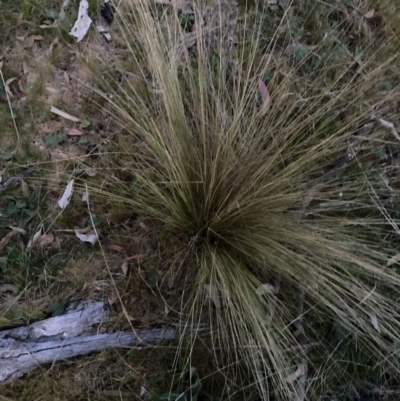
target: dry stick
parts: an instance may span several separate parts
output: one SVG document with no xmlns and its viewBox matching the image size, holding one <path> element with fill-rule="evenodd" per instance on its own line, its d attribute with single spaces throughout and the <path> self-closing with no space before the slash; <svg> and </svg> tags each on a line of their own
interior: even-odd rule
<svg viewBox="0 0 400 401">
<path fill-rule="evenodd" d="M 298 389 L 294 401 L 304 401 L 306 394 L 306 389 L 307 377 L 308 365 L 306 353 L 306 339 L 304 331 L 304 302 L 305 292 L 303 288 L 299 286 L 298 291 L 298 306 L 297 308 L 298 318 L 296 322 L 297 330 L 299 333 L 297 337 L 302 350 L 301 355 L 302 353 L 300 369 L 301 367 L 301 375 L 298 381 Z"/>
<path fill-rule="evenodd" d="M 2 70 L 2 61 L 0 61 L 0 74 L 5 91 L 9 107 L 15 130 L 17 135 L 18 142 L 20 142 L 20 138 L 18 128 L 15 119 L 11 104 L 5 82 Z"/>
</svg>

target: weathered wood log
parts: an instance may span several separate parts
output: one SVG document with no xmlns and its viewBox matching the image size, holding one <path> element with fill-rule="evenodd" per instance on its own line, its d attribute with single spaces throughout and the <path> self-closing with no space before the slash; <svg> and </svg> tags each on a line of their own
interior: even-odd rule
<svg viewBox="0 0 400 401">
<path fill-rule="evenodd" d="M 108 308 L 104 303 L 87 301 L 70 307 L 64 315 L 51 318 L 34 323 L 30 326 L 1 331 L 0 336 L 0 384 L 20 377 L 39 366 L 56 361 L 100 351 L 111 347 L 126 346 L 130 344 L 149 344 L 165 339 L 175 339 L 175 331 L 171 329 L 162 329 L 142 330 L 136 333 L 129 332 L 99 333 L 99 325 L 108 317 Z"/>
</svg>

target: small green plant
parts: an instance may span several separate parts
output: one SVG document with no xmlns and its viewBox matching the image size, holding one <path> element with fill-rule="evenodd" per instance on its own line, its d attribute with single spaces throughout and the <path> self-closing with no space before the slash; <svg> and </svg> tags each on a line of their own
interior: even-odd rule
<svg viewBox="0 0 400 401">
<path fill-rule="evenodd" d="M 55 148 L 61 144 L 61 143 L 66 141 L 67 137 L 65 133 L 61 132 L 51 135 L 45 137 L 45 144 L 52 148 Z"/>
<path fill-rule="evenodd" d="M 86 129 L 90 127 L 91 123 L 89 120 L 82 120 L 80 124 L 80 126 L 82 129 Z"/>
<path fill-rule="evenodd" d="M 25 227 L 28 222 L 32 219 L 36 212 L 38 206 L 38 202 L 40 194 L 40 188 L 35 188 L 32 192 L 17 196 L 7 195 L 0 195 L 0 205 L 2 212 L 2 218 L 13 219 L 17 221 L 20 227 Z"/>
</svg>

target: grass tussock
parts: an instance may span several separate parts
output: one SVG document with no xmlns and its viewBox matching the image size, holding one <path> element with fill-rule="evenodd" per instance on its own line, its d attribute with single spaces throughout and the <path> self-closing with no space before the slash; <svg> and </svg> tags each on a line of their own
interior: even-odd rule
<svg viewBox="0 0 400 401">
<path fill-rule="evenodd" d="M 360 42 L 365 41 L 359 59 L 347 51 L 351 46 L 340 33 L 342 28 L 352 24 L 355 14 L 340 12 L 328 16 L 336 21 L 331 31 L 304 46 L 279 33 L 290 12 L 290 6 L 284 11 L 276 29 L 272 31 L 269 10 L 263 1 L 245 9 L 224 2 L 194 3 L 190 29 L 183 25 L 178 10 L 136 2 L 118 6 L 117 18 L 121 31 L 121 48 L 104 60 L 92 58 L 103 90 L 114 94 L 110 101 L 115 119 L 128 134 L 117 149 L 117 161 L 129 176 L 129 184 L 91 190 L 130 207 L 151 223 L 168 270 L 160 288 L 168 281 L 170 286 L 182 281 L 186 283 L 179 317 L 183 335 L 194 336 L 205 323 L 211 333 L 211 341 L 222 365 L 230 365 L 237 378 L 248 368 L 262 398 L 267 399 L 272 394 L 285 400 L 321 389 L 325 371 L 332 377 L 339 374 L 334 359 L 328 356 L 314 314 L 332 323 L 332 330 L 339 325 L 353 340 L 367 348 L 374 365 L 384 361 L 386 370 L 397 369 L 396 350 L 400 329 L 398 298 L 400 278 L 396 268 L 387 268 L 388 245 L 380 239 L 391 234 L 395 221 L 390 225 L 386 219 L 393 204 L 384 199 L 379 180 L 373 172 L 378 165 L 373 157 L 377 144 L 392 143 L 397 139 L 378 120 L 395 121 L 398 115 L 399 89 L 394 85 L 382 90 L 382 81 L 398 82 L 393 67 L 398 62 L 396 43 L 366 24 L 359 27 Z M 116 81 L 114 72 L 106 73 L 112 56 L 120 74 Z M 318 342 L 317 351 L 303 352 L 305 345 Z M 330 364 L 318 365 L 323 356 Z M 269 94 L 261 93 L 265 82 Z M 308 385 L 300 384 L 306 376 Z"/>
<path fill-rule="evenodd" d="M 150 326 L 161 319 L 180 328 L 179 350 L 143 370 L 153 372 L 153 384 L 160 394 L 149 392 L 146 399 L 176 399 L 182 373 L 196 367 L 202 381 L 202 395 L 186 394 L 186 400 L 244 399 L 313 400 L 357 395 L 357 388 L 375 389 L 381 384 L 398 387 L 400 315 L 399 299 L 400 277 L 396 263 L 388 267 L 386 261 L 396 253 L 397 228 L 399 103 L 398 28 L 395 5 L 382 2 L 308 2 L 298 2 L 188 1 L 184 7 L 141 1 L 121 1 L 116 8 L 112 42 L 105 44 L 92 31 L 79 51 L 92 69 L 94 88 L 86 88 L 87 71 L 77 67 L 69 73 L 95 98 L 76 101 L 75 95 L 59 107 L 96 118 L 97 107 L 102 110 L 99 120 L 110 132 L 117 126 L 117 133 L 99 142 L 84 160 L 105 174 L 90 181 L 77 175 L 81 156 L 58 162 L 70 178 L 71 165 L 75 164 L 76 192 L 88 185 L 91 202 L 68 210 L 56 221 L 70 228 L 91 210 L 110 225 L 100 240 L 123 247 L 129 255 L 140 255 L 136 275 L 112 273 L 118 288 L 107 281 L 108 270 L 93 255 L 93 248 L 87 254 L 71 248 L 74 259 L 51 285 L 52 302 L 103 292 L 118 291 L 134 322 Z M 82 368 L 80 386 L 71 387 L 72 376 L 65 372 L 65 397 L 74 398 L 104 390 L 103 399 L 129 398 L 139 392 L 144 373 L 134 371 L 143 361 L 120 354 L 116 372 L 110 358 L 100 367 Z M 2 268 L 3 276 L 21 286 L 26 282 L 24 254 L 15 246 L 12 268 Z M 68 69 L 71 39 L 61 25 L 59 35 L 70 44 L 50 53 L 49 59 L 57 68 Z M 47 269 L 40 277 L 41 259 L 29 268 L 38 278 L 37 291 L 49 292 L 48 276 L 56 276 L 56 269 Z M 19 12 L 25 17 L 40 7 L 39 22 L 46 11 L 40 4 L 19 1 Z M 30 100 L 32 115 L 41 112 L 42 82 Z M 59 384 L 58 372 L 38 386 L 39 395 Z M 25 398 L 32 394 L 29 386 L 19 382 L 11 386 Z M 52 190 L 61 183 L 61 172 L 47 179 Z M 90 388 L 91 370 L 104 381 Z M 34 319 L 43 317 L 34 307 L 24 314 Z M 91 1 L 91 14 L 94 19 L 100 5 Z M 115 386 L 124 393 L 107 391 Z M 124 375 L 126 365 L 134 368 Z M 133 228 L 124 222 L 134 220 Z"/>
</svg>

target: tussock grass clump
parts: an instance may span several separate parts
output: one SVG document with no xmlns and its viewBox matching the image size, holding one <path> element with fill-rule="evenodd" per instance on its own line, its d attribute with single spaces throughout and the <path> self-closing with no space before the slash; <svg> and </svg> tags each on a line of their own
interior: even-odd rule
<svg viewBox="0 0 400 401">
<path fill-rule="evenodd" d="M 400 327 L 398 298 L 400 278 L 396 268 L 386 268 L 388 242 L 382 239 L 393 230 L 386 218 L 393 204 L 383 195 L 387 189 L 374 172 L 381 165 L 372 157 L 378 146 L 398 140 L 379 120 L 395 121 L 398 112 L 399 90 L 394 84 L 388 91 L 378 83 L 398 80 L 392 68 L 397 61 L 396 45 L 386 38 L 380 45 L 368 25 L 360 26 L 360 37 L 371 35 L 375 46 L 365 45 L 358 59 L 344 40 L 342 28 L 351 26 L 354 14 L 327 14 L 332 21 L 332 31 L 308 44 L 292 42 L 289 35 L 281 33 L 291 6 L 284 12 L 275 27 L 268 7 L 257 3 L 244 9 L 225 2 L 192 3 L 191 25 L 183 24 L 179 10 L 136 2 L 119 5 L 117 15 L 121 36 L 114 54 L 94 61 L 101 89 L 112 93 L 111 103 L 116 120 L 129 135 L 121 136 L 116 160 L 130 177 L 129 184 L 119 184 L 108 189 L 91 189 L 128 206 L 151 223 L 168 269 L 164 283 L 186 283 L 179 317 L 183 335 L 193 336 L 204 323 L 211 331 L 211 341 L 222 364 L 230 365 L 237 378 L 248 368 L 262 398 L 267 400 L 271 393 L 286 400 L 312 395 L 325 379 L 318 356 L 329 359 L 328 375 L 335 376 L 334 361 L 325 351 L 332 339 L 321 338 L 317 322 L 308 316 L 318 316 L 333 327 L 340 326 L 356 341 L 368 348 L 374 365 L 384 360 L 388 370 L 396 368 L 395 350 L 399 340 Z M 308 353 L 304 352 L 310 343 L 318 344 Z"/>
</svg>

